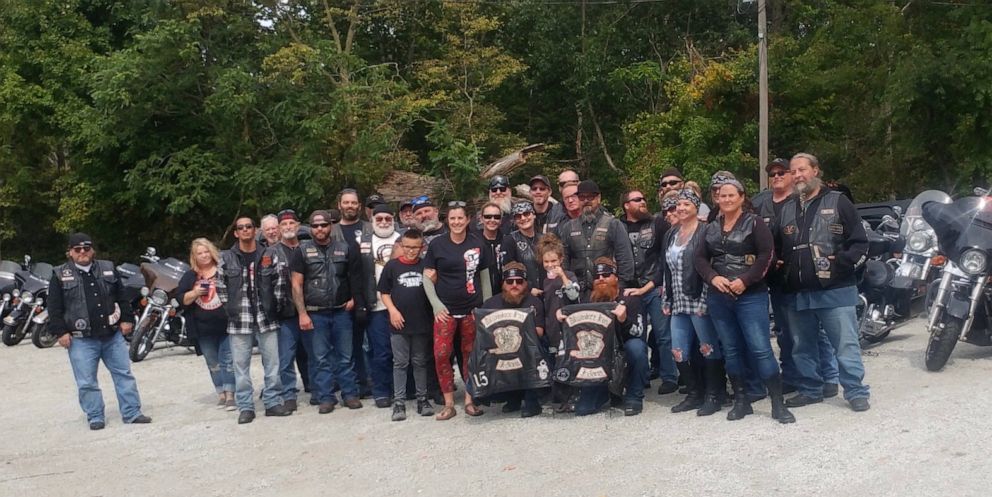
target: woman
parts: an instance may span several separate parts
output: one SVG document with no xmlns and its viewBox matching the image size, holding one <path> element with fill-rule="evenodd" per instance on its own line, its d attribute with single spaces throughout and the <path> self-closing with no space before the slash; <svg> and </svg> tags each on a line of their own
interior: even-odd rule
<svg viewBox="0 0 992 497">
<path fill-rule="evenodd" d="M 235 383 L 232 358 L 227 331 L 227 317 L 223 304 L 226 300 L 226 289 L 218 269 L 220 255 L 215 245 L 205 238 L 197 238 L 191 243 L 190 256 L 191 269 L 184 274 L 179 283 L 178 290 L 185 308 L 189 335 L 191 339 L 195 340 L 204 358 L 218 397 L 217 407 L 232 411 L 236 410 L 234 394 Z"/>
<path fill-rule="evenodd" d="M 492 296 L 489 273 L 490 267 L 494 264 L 482 238 L 468 230 L 470 221 L 464 202 L 456 201 L 448 204 L 447 220 L 449 232 L 436 238 L 430 242 L 424 262 L 424 288 L 434 310 L 434 348 L 435 366 L 445 405 L 435 418 L 439 420 L 449 420 L 457 414 L 454 408 L 454 373 L 450 362 L 456 334 L 460 337 L 463 378 L 468 385 L 467 360 L 473 348 L 475 335 L 474 309 L 482 305 L 483 301 Z M 464 411 L 471 416 L 478 416 L 485 413 L 473 404 L 470 392 L 466 389 Z"/>
<path fill-rule="evenodd" d="M 768 306 L 768 289 L 765 278 L 774 250 L 774 242 L 770 231 L 761 218 L 745 209 L 746 196 L 744 186 L 733 178 L 726 181 L 715 190 L 717 204 L 720 211 L 715 220 L 706 227 L 703 243 L 696 252 L 695 268 L 713 291 L 707 293 L 707 306 L 722 345 L 727 369 L 734 392 L 734 404 L 727 416 L 727 420 L 737 420 L 753 413 L 745 383 L 745 354 L 749 354 L 768 390 L 772 404 L 772 417 L 782 423 L 791 423 L 796 420 L 784 405 L 780 372 L 770 344 Z"/>
<path fill-rule="evenodd" d="M 503 239 L 502 245 L 503 257 L 503 264 L 514 261 L 519 262 L 525 266 L 528 282 L 532 295 L 540 297 L 542 293 L 541 284 L 544 274 L 539 260 L 536 255 L 536 243 L 537 235 L 535 227 L 536 217 L 533 205 L 530 201 L 521 201 L 513 205 L 511 209 L 514 225 L 516 229 Z"/>
<path fill-rule="evenodd" d="M 672 407 L 672 412 L 681 412 L 698 409 L 697 414 L 703 416 L 710 415 L 720 410 L 725 383 L 722 352 L 714 329 L 707 311 L 705 285 L 694 266 L 695 253 L 703 243 L 704 226 L 698 221 L 700 198 L 692 189 L 681 189 L 678 194 L 676 212 L 678 224 L 666 233 L 663 244 L 664 251 L 659 278 L 655 280 L 656 287 L 664 283 L 666 303 L 662 311 L 671 317 L 672 351 L 678 370 L 687 388 L 687 397 L 680 403 Z M 696 338 L 705 364 L 690 364 L 691 348 Z"/>
</svg>

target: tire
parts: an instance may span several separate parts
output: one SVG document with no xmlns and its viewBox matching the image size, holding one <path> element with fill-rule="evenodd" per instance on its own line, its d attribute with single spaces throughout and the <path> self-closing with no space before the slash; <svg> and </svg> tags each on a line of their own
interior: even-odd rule
<svg viewBox="0 0 992 497">
<path fill-rule="evenodd" d="M 926 368 L 930 371 L 939 371 L 944 367 L 957 343 L 962 331 L 962 321 L 956 318 L 947 317 L 944 328 L 938 328 L 932 331 L 930 336 L 925 354 L 925 360 Z"/>
<path fill-rule="evenodd" d="M 129 355 L 132 362 L 140 362 L 151 352 L 154 347 L 154 342 L 153 331 L 158 319 L 158 314 L 149 314 L 145 319 L 140 321 L 136 326 L 135 331 L 131 334 L 132 336 L 129 348 Z"/>
<path fill-rule="evenodd" d="M 8 346 L 14 346 L 20 343 L 25 336 L 23 323 L 18 323 L 14 325 L 4 325 L 2 332 L 2 342 Z"/>
<path fill-rule="evenodd" d="M 35 346 L 41 349 L 50 348 L 56 344 L 59 339 L 49 332 L 45 324 L 39 324 L 32 321 L 29 326 L 31 330 L 32 342 Z"/>
</svg>

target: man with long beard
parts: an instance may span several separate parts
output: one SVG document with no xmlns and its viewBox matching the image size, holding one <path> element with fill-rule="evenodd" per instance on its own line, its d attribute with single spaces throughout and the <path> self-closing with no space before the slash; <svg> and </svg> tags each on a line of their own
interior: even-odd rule
<svg viewBox="0 0 992 497">
<path fill-rule="evenodd" d="M 338 209 L 341 214 L 341 218 L 331 233 L 340 237 L 348 243 L 350 250 L 356 253 L 359 251 L 359 239 L 366 233 L 372 231 L 371 222 L 361 220 L 363 207 L 357 191 L 351 188 L 345 188 L 338 194 Z M 352 313 L 353 325 L 353 347 L 352 356 L 354 372 L 357 376 L 362 398 L 371 396 L 371 382 L 368 372 L 368 359 L 362 347 L 364 332 L 367 325 L 367 310 L 360 306 L 356 306 Z"/>
<path fill-rule="evenodd" d="M 423 233 L 424 241 L 424 248 L 421 255 L 423 257 L 427 247 L 432 240 L 446 232 L 446 228 L 439 218 L 439 211 L 428 196 L 424 195 L 416 198 L 411 201 L 413 208 L 412 212 L 415 222 L 415 226 Z"/>
<path fill-rule="evenodd" d="M 635 287 L 637 282 L 635 277 L 632 248 L 625 228 L 621 222 L 601 209 L 601 194 L 598 186 L 593 180 L 584 180 L 578 184 L 577 193 L 582 210 L 580 217 L 567 221 L 558 227 L 565 249 L 565 257 L 564 266 L 575 273 L 584 293 L 588 293 L 593 285 L 593 261 L 600 257 L 608 257 L 615 260 L 619 269 L 619 277 L 626 287 Z"/>
<path fill-rule="evenodd" d="M 780 253 L 789 329 L 795 340 L 793 348 L 798 394 L 785 402 L 788 407 L 798 407 L 823 401 L 824 380 L 818 371 L 819 357 L 818 335 L 822 327 L 836 352 L 840 383 L 852 411 L 869 410 L 869 387 L 863 384 L 864 372 L 858 338 L 855 306 L 858 302 L 855 270 L 866 261 L 868 245 L 861 219 L 853 205 L 846 197 L 825 187 L 821 181 L 819 163 L 815 156 L 801 152 L 790 160 L 790 170 L 793 175 L 797 196 L 791 198 L 782 206 L 776 241 L 776 253 Z"/>
<path fill-rule="evenodd" d="M 499 207 L 501 215 L 500 221 L 498 225 L 500 236 L 508 234 L 512 231 L 513 227 L 511 212 L 512 204 L 512 194 L 507 176 L 498 175 L 491 178 L 488 189 L 489 204 L 494 204 Z M 489 228 L 481 218 L 478 222 L 473 224 L 472 228 L 476 233 L 480 233 Z"/>
</svg>

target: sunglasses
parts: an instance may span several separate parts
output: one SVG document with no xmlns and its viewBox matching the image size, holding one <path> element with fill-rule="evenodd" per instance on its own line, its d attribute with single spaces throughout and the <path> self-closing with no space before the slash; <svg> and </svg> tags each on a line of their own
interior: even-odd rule
<svg viewBox="0 0 992 497">
<path fill-rule="evenodd" d="M 415 206 L 430 202 L 429 196 L 425 195 L 423 195 L 415 198 L 410 201 L 411 205 Z"/>
<path fill-rule="evenodd" d="M 608 278 L 614 275 L 614 273 L 597 273 L 594 278 L 595 280 L 604 279 Z"/>
<path fill-rule="evenodd" d="M 467 206 L 466 202 L 462 201 L 450 201 L 452 202 L 448 202 L 447 206 L 450 208 L 454 208 L 459 207 L 463 208 Z"/>
<path fill-rule="evenodd" d="M 311 226 L 313 228 L 321 228 L 319 229 L 327 228 L 332 224 L 330 223 L 322 222 L 324 223 L 312 223 Z"/>
<path fill-rule="evenodd" d="M 679 185 L 683 183 L 683 181 L 681 180 L 672 180 L 665 182 L 661 182 L 660 185 L 662 187 L 666 187 Z"/>
<path fill-rule="evenodd" d="M 505 283 L 512 286 L 516 285 L 520 285 L 521 286 L 525 284 L 527 280 L 520 278 L 511 278 L 509 279 L 505 279 L 504 282 Z"/>
<path fill-rule="evenodd" d="M 789 174 L 785 171 L 779 171 L 775 172 L 769 173 L 769 177 L 783 177 L 787 174 Z"/>
<path fill-rule="evenodd" d="M 502 216 L 501 214 L 484 214 L 485 215 L 482 215 L 483 219 L 488 220 L 501 220 Z"/>
<path fill-rule="evenodd" d="M 254 229 L 254 225 L 252 224 L 239 224 L 235 226 L 236 230 L 250 230 Z"/>
<path fill-rule="evenodd" d="M 492 187 L 491 189 L 490 187 L 490 192 L 504 192 L 508 191 L 508 187 Z"/>
<path fill-rule="evenodd" d="M 513 219 L 518 219 L 526 217 L 530 217 L 534 215 L 532 212 L 525 212 L 523 213 L 518 213 L 513 215 Z"/>
<path fill-rule="evenodd" d="M 393 222 L 394 219 L 393 216 L 377 216 L 375 217 L 374 218 L 374 222 L 380 223 Z"/>
<path fill-rule="evenodd" d="M 87 246 L 86 245 L 82 246 L 75 246 L 70 249 L 74 252 L 78 254 L 85 253 L 89 252 L 93 250 L 91 246 Z"/>
<path fill-rule="evenodd" d="M 531 187 L 531 191 L 536 192 L 545 192 L 550 190 L 550 188 L 541 186 L 534 186 L 536 187 Z"/>
<path fill-rule="evenodd" d="M 627 202 L 631 202 L 638 203 L 642 202 L 646 199 L 643 197 L 637 197 L 635 198 L 631 198 L 627 200 Z"/>
</svg>

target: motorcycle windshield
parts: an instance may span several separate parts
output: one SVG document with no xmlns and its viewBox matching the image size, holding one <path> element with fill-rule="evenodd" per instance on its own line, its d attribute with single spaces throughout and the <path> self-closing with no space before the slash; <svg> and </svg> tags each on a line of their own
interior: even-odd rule
<svg viewBox="0 0 992 497">
<path fill-rule="evenodd" d="M 905 240 L 913 231 L 933 230 L 927 221 L 923 218 L 922 211 L 922 207 L 925 203 L 934 202 L 945 204 L 951 203 L 951 197 L 947 194 L 941 191 L 935 190 L 927 190 L 917 195 L 908 207 L 905 213 L 900 226 L 900 234 Z"/>
<path fill-rule="evenodd" d="M 987 251 L 992 250 L 992 198 L 986 197 L 968 197 L 955 202 L 955 204 L 961 203 L 961 210 L 964 216 L 970 221 L 956 244 L 962 252 L 969 248 L 978 248 Z"/>
<path fill-rule="evenodd" d="M 182 267 L 186 265 L 175 259 L 168 259 L 153 263 L 146 262 L 141 265 L 141 272 L 148 287 L 152 289 L 159 288 L 166 291 L 171 297 L 178 286 L 179 281 L 186 270 Z M 177 262 L 180 264 L 166 264 L 171 261 Z"/>
<path fill-rule="evenodd" d="M 992 245 L 992 219 L 985 210 L 986 202 L 984 197 L 963 197 L 950 204 L 928 204 L 924 206 L 924 215 L 936 232 L 940 251 L 953 260 L 957 260 L 961 253 L 968 248 L 975 247 L 989 249 Z"/>
<path fill-rule="evenodd" d="M 11 261 L 0 261 L 0 292 L 7 291 L 13 287 L 15 283 L 15 274 L 21 269 L 19 264 Z"/>
<path fill-rule="evenodd" d="M 53 272 L 53 268 L 50 264 L 44 263 L 39 263 L 34 266 L 30 272 L 25 275 L 21 290 L 30 292 L 36 295 L 40 294 L 48 288 Z"/>
<path fill-rule="evenodd" d="M 145 281 L 139 266 L 129 263 L 125 263 L 117 266 L 117 270 L 122 279 L 122 282 L 125 287 L 140 288 L 145 285 Z"/>
</svg>

